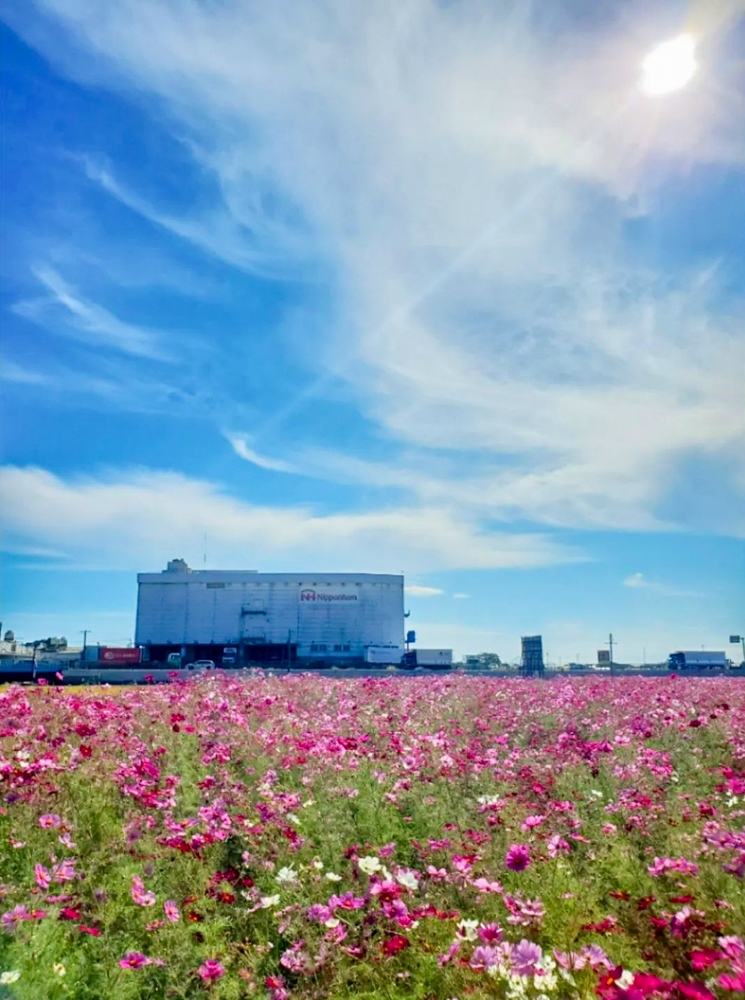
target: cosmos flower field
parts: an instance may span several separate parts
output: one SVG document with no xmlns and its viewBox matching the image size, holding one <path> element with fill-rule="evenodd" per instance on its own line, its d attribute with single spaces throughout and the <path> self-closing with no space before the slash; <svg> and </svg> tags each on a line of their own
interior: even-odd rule
<svg viewBox="0 0 745 1000">
<path fill-rule="evenodd" d="M 583 678 L 540 682 L 454 676 L 329 679 L 315 675 L 256 676 L 214 677 L 148 688 L 6 687 L 0 691 L 0 995 L 28 1000 L 222 997 L 462 1000 L 469 997 L 724 1000 L 745 993 L 745 685 L 739 678 Z"/>
</svg>

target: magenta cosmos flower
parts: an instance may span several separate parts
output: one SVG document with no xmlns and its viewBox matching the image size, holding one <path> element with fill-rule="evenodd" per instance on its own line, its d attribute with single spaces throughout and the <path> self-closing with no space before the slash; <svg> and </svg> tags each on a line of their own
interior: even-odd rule
<svg viewBox="0 0 745 1000">
<path fill-rule="evenodd" d="M 215 959 L 208 959 L 199 967 L 198 972 L 199 976 L 206 982 L 210 982 L 218 979 L 225 975 L 225 969 L 219 961 Z"/>
<path fill-rule="evenodd" d="M 505 864 L 508 869 L 515 871 L 522 871 L 528 867 L 531 863 L 531 859 L 529 846 L 524 844 L 512 844 L 505 857 Z"/>
<path fill-rule="evenodd" d="M 61 817 L 55 814 L 45 814 L 39 817 L 39 824 L 43 829 L 60 827 L 61 821 Z"/>
<path fill-rule="evenodd" d="M 141 953 L 135 952 L 127 952 L 124 958 L 118 961 L 119 967 L 126 969 L 137 969 L 151 964 L 151 959 Z"/>
<path fill-rule="evenodd" d="M 170 900 L 164 901 L 164 912 L 167 919 L 172 922 L 178 922 L 180 916 L 178 908 L 175 902 Z"/>
</svg>

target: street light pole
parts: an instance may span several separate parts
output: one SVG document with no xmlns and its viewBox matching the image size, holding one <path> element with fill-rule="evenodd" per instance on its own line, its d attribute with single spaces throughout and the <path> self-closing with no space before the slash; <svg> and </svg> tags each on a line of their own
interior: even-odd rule
<svg viewBox="0 0 745 1000">
<path fill-rule="evenodd" d="M 613 638 L 613 634 L 611 632 L 609 635 L 609 640 L 607 644 L 609 646 L 610 654 L 610 670 L 612 676 L 614 673 L 614 669 L 613 648 L 614 644 L 616 644 Z"/>
</svg>

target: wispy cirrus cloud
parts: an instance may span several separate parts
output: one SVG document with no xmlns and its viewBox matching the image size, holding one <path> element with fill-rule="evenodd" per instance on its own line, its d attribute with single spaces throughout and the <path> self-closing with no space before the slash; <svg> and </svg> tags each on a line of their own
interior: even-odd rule
<svg viewBox="0 0 745 1000">
<path fill-rule="evenodd" d="M 165 348 L 162 334 L 122 321 L 107 309 L 83 297 L 55 270 L 47 266 L 39 266 L 34 269 L 34 275 L 49 294 L 43 298 L 28 299 L 15 303 L 12 308 L 14 312 L 58 333 L 63 332 L 70 337 L 95 348 L 108 348 L 127 354 L 162 361 L 170 360 L 172 356 Z"/>
<path fill-rule="evenodd" d="M 675 268 L 640 259 L 626 233 L 629 220 L 651 214 L 662 199 L 653 164 L 673 174 L 697 164 L 742 165 L 734 70 L 724 58 L 712 61 L 710 86 L 694 85 L 680 102 L 650 103 L 635 90 L 639 58 L 661 29 L 660 18 L 641 2 L 607 10 L 602 18 L 582 19 L 573 5 L 552 5 L 550 12 L 478 2 L 277 4 L 90 3 L 85 0 L 40 0 L 12 5 L 11 22 L 39 43 L 38 20 L 55 27 L 53 55 L 74 75 L 75 52 L 89 79 L 153 104 L 187 145 L 216 192 L 208 210 L 201 205 L 176 218 L 92 158 L 85 163 L 90 181 L 144 218 L 244 271 L 322 263 L 333 277 L 338 313 L 314 346 L 313 376 L 232 441 L 236 453 L 264 469 L 407 490 L 426 509 L 463 503 L 472 518 L 523 519 L 563 527 L 659 530 L 686 525 L 666 516 L 665 504 L 676 467 L 693 456 L 715 456 L 733 484 L 741 476 L 745 418 L 739 400 L 742 363 L 741 305 L 725 294 L 708 258 Z M 268 455 L 267 441 L 313 397 L 344 381 L 368 423 L 401 451 L 387 464 L 302 446 Z M 706 29 L 715 48 L 722 3 Z"/>
</svg>

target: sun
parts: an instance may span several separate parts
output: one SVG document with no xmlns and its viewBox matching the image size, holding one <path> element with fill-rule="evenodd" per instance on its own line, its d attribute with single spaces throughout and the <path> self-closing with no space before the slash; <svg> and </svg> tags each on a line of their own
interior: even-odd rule
<svg viewBox="0 0 745 1000">
<path fill-rule="evenodd" d="M 662 96 L 682 88 L 691 80 L 697 68 L 694 38 L 689 34 L 682 34 L 677 37 L 661 43 L 650 52 L 643 61 L 640 89 L 649 96 Z"/>
</svg>

